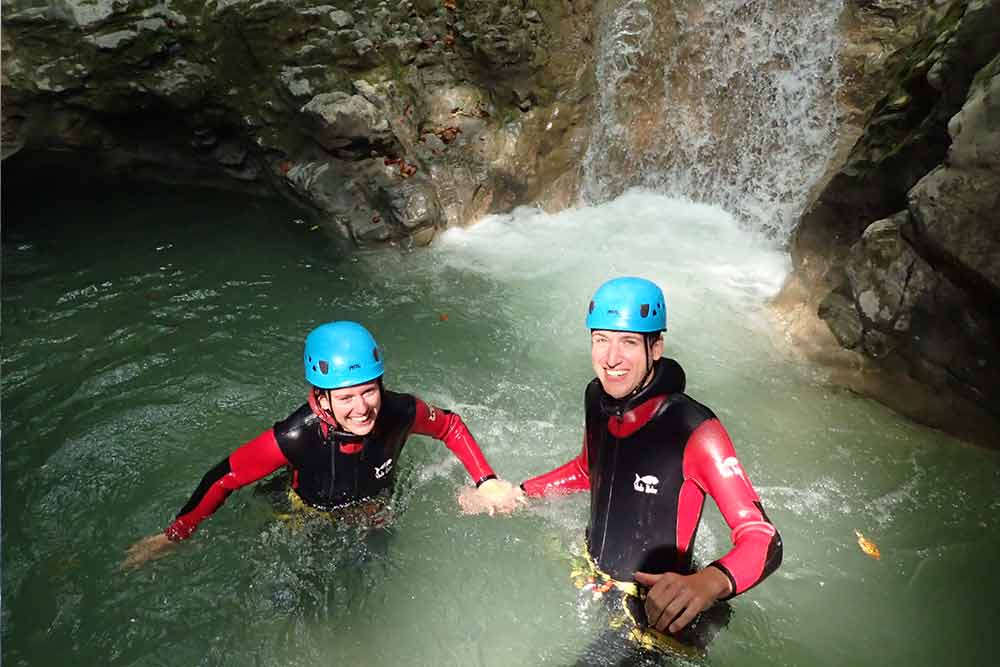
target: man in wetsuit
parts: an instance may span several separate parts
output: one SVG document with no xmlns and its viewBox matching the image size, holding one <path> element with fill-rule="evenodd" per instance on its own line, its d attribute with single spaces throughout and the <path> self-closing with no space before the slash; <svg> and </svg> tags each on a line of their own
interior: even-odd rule
<svg viewBox="0 0 1000 667">
<path fill-rule="evenodd" d="M 684 394 L 685 374 L 676 361 L 662 357 L 666 315 L 664 295 L 658 286 L 643 278 L 625 277 L 610 280 L 596 291 L 586 321 L 591 333 L 592 364 L 597 375 L 585 391 L 585 428 L 582 452 L 570 462 L 520 485 L 529 497 L 591 490 L 591 509 L 587 535 L 588 552 L 598 570 L 618 582 L 637 582 L 646 592 L 644 610 L 648 627 L 675 635 L 718 600 L 726 600 L 758 584 L 781 564 L 782 543 L 736 455 L 728 434 L 711 410 Z M 727 554 L 698 571 L 692 566 L 693 545 L 706 494 L 711 496 L 731 529 L 733 547 Z"/>
<path fill-rule="evenodd" d="M 384 366 L 382 352 L 369 332 L 356 322 L 340 321 L 323 324 L 307 336 L 304 353 L 305 377 L 310 386 L 306 404 L 230 454 L 204 476 L 194 493 L 164 532 L 145 538 L 130 548 L 124 566 L 130 568 L 163 554 L 174 544 L 190 537 L 202 521 L 212 515 L 233 491 L 259 480 L 284 467 L 291 468 L 293 493 L 307 506 L 322 510 L 335 510 L 367 504 L 377 505 L 392 489 L 401 449 L 410 435 L 427 435 L 442 441 L 459 458 L 477 486 L 475 494 L 479 505 L 491 511 L 510 512 L 515 506 L 515 490 L 509 483 L 497 479 L 470 432 L 457 414 L 428 405 L 415 396 L 388 391 L 382 384 Z"/>
</svg>

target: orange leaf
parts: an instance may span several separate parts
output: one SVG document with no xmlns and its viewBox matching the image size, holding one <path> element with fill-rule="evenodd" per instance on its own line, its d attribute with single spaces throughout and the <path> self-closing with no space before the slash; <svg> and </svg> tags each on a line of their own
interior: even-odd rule
<svg viewBox="0 0 1000 667">
<path fill-rule="evenodd" d="M 855 533 L 857 537 L 857 543 L 862 552 L 876 560 L 880 560 L 880 553 L 879 549 L 875 543 L 867 538 L 859 531 L 855 529 Z"/>
</svg>

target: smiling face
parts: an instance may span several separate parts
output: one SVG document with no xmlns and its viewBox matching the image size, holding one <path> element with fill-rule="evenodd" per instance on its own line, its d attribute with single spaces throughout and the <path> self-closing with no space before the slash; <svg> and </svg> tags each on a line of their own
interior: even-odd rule
<svg viewBox="0 0 1000 667">
<path fill-rule="evenodd" d="M 341 389 L 334 389 L 322 393 L 319 398 L 320 407 L 331 412 L 337 423 L 346 431 L 359 436 L 367 435 L 373 430 L 381 405 L 381 392 L 378 380 Z"/>
<path fill-rule="evenodd" d="M 605 392 L 616 399 L 627 396 L 640 386 L 653 362 L 661 357 L 663 350 L 663 340 L 661 336 L 647 349 L 646 337 L 640 333 L 603 330 L 593 330 L 592 335 L 592 365 Z"/>
</svg>

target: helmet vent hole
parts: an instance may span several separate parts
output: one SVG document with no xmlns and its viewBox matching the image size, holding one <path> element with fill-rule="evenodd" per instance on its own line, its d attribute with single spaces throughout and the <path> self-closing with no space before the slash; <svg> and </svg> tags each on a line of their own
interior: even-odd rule
<svg viewBox="0 0 1000 667">
<path fill-rule="evenodd" d="M 640 307 L 640 313 L 641 317 L 645 318 L 649 316 L 650 307 L 649 304 L 642 304 Z"/>
<path fill-rule="evenodd" d="M 329 368 L 329 363 L 324 360 L 319 360 L 319 366 L 320 372 L 325 375 L 328 374 Z M 315 366 L 314 369 L 315 371 Z"/>
<path fill-rule="evenodd" d="M 591 313 L 594 311 L 595 306 L 595 302 L 592 300 L 591 299 L 588 312 Z"/>
</svg>

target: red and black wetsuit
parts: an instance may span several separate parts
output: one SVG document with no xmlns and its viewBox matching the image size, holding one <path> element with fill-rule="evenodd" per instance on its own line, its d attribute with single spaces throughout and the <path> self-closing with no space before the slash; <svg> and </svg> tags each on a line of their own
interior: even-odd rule
<svg viewBox="0 0 1000 667">
<path fill-rule="evenodd" d="M 293 470 L 293 489 L 306 504 L 322 509 L 338 508 L 371 498 L 394 483 L 396 466 L 401 449 L 410 435 L 425 435 L 441 440 L 462 462 L 477 485 L 495 476 L 480 449 L 458 414 L 429 406 L 412 395 L 383 390 L 381 407 L 371 434 L 361 437 L 333 430 L 318 415 L 308 402 L 287 418 L 240 447 L 208 472 L 165 533 L 172 541 L 180 541 L 190 536 L 201 522 L 221 506 L 232 491 L 259 480 L 285 465 Z"/>
<path fill-rule="evenodd" d="M 522 484 L 527 494 L 534 496 L 591 490 L 591 512 L 587 535 L 588 551 L 600 569 L 616 579 L 630 582 L 635 571 L 691 573 L 693 545 L 706 494 L 714 498 L 731 530 L 733 549 L 712 564 L 728 576 L 735 596 L 760 582 L 779 566 L 783 552 L 780 536 L 765 514 L 760 501 L 739 462 L 727 432 L 712 411 L 684 394 L 684 373 L 675 361 L 663 358 L 657 362 L 651 382 L 635 396 L 622 402 L 607 396 L 596 378 L 588 385 L 585 396 L 586 426 L 582 453 L 563 466 Z"/>
</svg>

